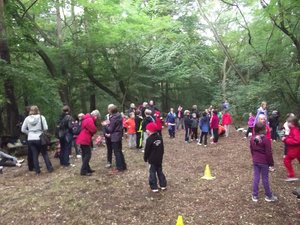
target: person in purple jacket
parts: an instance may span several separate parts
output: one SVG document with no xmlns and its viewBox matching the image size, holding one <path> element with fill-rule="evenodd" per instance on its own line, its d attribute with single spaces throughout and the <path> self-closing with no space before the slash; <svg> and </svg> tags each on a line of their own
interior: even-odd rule
<svg viewBox="0 0 300 225">
<path fill-rule="evenodd" d="M 257 123 L 254 128 L 255 135 L 251 139 L 250 144 L 250 148 L 252 156 L 253 162 L 253 186 L 252 201 L 256 202 L 258 201 L 259 187 L 260 177 L 262 177 L 262 181 L 265 191 L 265 201 L 270 202 L 274 202 L 278 200 L 278 198 L 272 194 L 269 184 L 269 166 L 274 166 L 274 163 L 272 154 L 271 143 L 269 139 L 265 137 L 266 131 L 266 125 L 262 123 Z"/>
<path fill-rule="evenodd" d="M 248 128 L 247 131 L 245 135 L 245 138 L 248 138 L 250 132 L 252 134 L 255 123 L 255 118 L 253 114 L 252 113 L 251 111 L 249 114 L 248 124 Z"/>
<path fill-rule="evenodd" d="M 123 171 L 127 170 L 127 165 L 126 165 L 124 156 L 122 150 L 122 146 L 123 126 L 123 120 L 121 115 L 118 111 L 118 109 L 116 105 L 110 104 L 108 107 L 108 111 L 110 115 L 109 120 L 110 121 L 105 121 L 101 124 L 106 127 L 107 136 L 111 138 L 111 142 L 112 148 L 113 149 L 116 161 L 116 170 L 113 170 L 113 174 L 116 174 Z"/>
</svg>

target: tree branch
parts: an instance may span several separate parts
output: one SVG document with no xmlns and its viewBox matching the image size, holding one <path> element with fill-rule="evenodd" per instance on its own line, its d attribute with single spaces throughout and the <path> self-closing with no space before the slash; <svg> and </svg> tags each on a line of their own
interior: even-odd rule
<svg viewBox="0 0 300 225">
<path fill-rule="evenodd" d="M 26 9 L 21 17 L 23 20 L 24 17 L 31 8 L 36 4 L 38 0 L 36 0 Z"/>
</svg>

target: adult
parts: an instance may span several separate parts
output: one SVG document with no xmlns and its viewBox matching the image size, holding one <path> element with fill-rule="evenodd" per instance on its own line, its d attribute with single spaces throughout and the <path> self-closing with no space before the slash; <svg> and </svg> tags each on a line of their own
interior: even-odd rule
<svg viewBox="0 0 300 225">
<path fill-rule="evenodd" d="M 131 102 L 130 107 L 128 111 L 128 113 L 134 112 L 135 114 L 136 110 L 136 107 L 134 103 L 132 103 Z"/>
<path fill-rule="evenodd" d="M 151 112 L 151 116 L 154 116 L 156 110 L 157 111 L 161 111 L 155 106 L 155 102 L 152 100 L 150 100 L 149 103 L 148 109 L 151 110 L 152 114 Z"/>
<path fill-rule="evenodd" d="M 111 168 L 112 164 L 112 157 L 113 151 L 112 146 L 111 137 L 107 130 L 107 126 L 103 126 L 103 130 L 105 138 L 105 141 L 107 149 L 107 163 L 105 167 L 107 168 Z M 106 116 L 106 121 L 109 121 L 111 116 L 111 115 L 108 111 L 108 114 Z M 108 107 L 109 109 L 111 105 L 109 105 Z"/>
<path fill-rule="evenodd" d="M 71 153 L 73 138 L 73 134 L 72 130 L 73 126 L 73 119 L 71 115 L 70 114 L 70 107 L 65 105 L 62 109 L 62 113 L 59 119 L 59 121 L 57 127 L 58 136 L 60 143 L 61 149 L 59 157 L 60 159 L 60 165 L 66 167 L 70 166 L 70 160 L 69 156 Z"/>
<path fill-rule="evenodd" d="M 91 151 L 92 143 L 92 139 L 93 135 L 97 132 L 97 128 L 95 124 L 96 120 L 100 118 L 100 114 L 98 110 L 95 110 L 89 114 L 86 114 L 83 118 L 81 127 L 81 131 L 78 137 L 77 136 L 76 144 L 78 144 L 81 146 L 82 156 L 82 165 L 80 173 L 83 176 L 91 176 L 94 171 L 95 170 L 92 170 L 89 164 L 92 155 Z"/>
<path fill-rule="evenodd" d="M 147 102 L 143 102 L 142 106 L 141 107 L 141 115 L 144 119 L 145 115 L 145 111 L 148 107 L 148 103 Z"/>
<path fill-rule="evenodd" d="M 278 111 L 273 111 L 269 119 L 270 126 L 271 130 L 271 137 L 273 141 L 277 141 L 277 140 L 279 136 L 277 132 L 278 131 L 279 121 L 279 115 Z"/>
<path fill-rule="evenodd" d="M 24 121 L 22 125 L 21 131 L 26 134 L 27 134 L 28 146 L 31 152 L 32 152 L 33 162 L 33 166 L 36 173 L 36 174 L 40 174 L 40 169 L 39 162 L 38 158 L 40 153 L 41 153 L 44 159 L 48 172 L 52 172 L 53 168 L 47 152 L 47 146 L 42 146 L 40 138 L 40 136 L 43 132 L 48 130 L 48 126 L 45 117 L 41 115 L 38 107 L 36 106 L 31 106 L 29 114 Z"/>
<path fill-rule="evenodd" d="M 179 104 L 176 114 L 176 128 L 178 131 L 180 126 L 183 130 L 184 128 L 184 114 L 183 107 L 180 105 Z"/>
<path fill-rule="evenodd" d="M 267 104 L 264 100 L 261 104 L 261 105 L 257 110 L 257 112 L 255 120 L 255 125 L 258 121 L 258 119 L 261 114 L 264 114 L 266 118 L 266 123 L 268 126 L 268 117 Z"/>
<path fill-rule="evenodd" d="M 199 119 L 200 117 L 200 113 L 198 109 L 197 105 L 193 105 L 190 113 L 191 116 L 194 112 L 196 114 L 196 118 Z"/>
<path fill-rule="evenodd" d="M 127 170 L 127 165 L 126 165 L 124 156 L 122 150 L 122 142 L 123 128 L 123 124 L 121 115 L 118 111 L 118 107 L 112 104 L 108 107 L 109 114 L 111 115 L 110 118 L 109 122 L 105 121 L 101 125 L 107 126 L 106 131 L 110 134 L 112 145 L 112 149 L 113 149 L 116 161 L 116 170 L 113 171 L 113 175 L 123 171 Z"/>
</svg>

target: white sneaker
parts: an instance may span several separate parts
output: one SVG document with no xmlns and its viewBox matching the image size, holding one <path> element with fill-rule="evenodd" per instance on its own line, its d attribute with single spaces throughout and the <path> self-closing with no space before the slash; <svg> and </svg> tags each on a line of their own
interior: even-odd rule
<svg viewBox="0 0 300 225">
<path fill-rule="evenodd" d="M 254 202 L 258 202 L 258 197 L 257 196 L 253 196 L 252 194 L 252 201 Z"/>
<path fill-rule="evenodd" d="M 204 147 L 207 147 L 207 145 L 204 145 Z"/>
<path fill-rule="evenodd" d="M 163 191 L 167 189 L 167 187 L 161 187 L 162 192 Z"/>
<path fill-rule="evenodd" d="M 144 149 L 140 151 L 143 153 L 146 151 Z"/>
<path fill-rule="evenodd" d="M 17 168 L 18 167 L 21 167 L 23 165 L 20 163 L 16 163 Z"/>
<path fill-rule="evenodd" d="M 275 170 L 275 168 L 273 167 L 269 167 L 269 171 L 272 172 L 276 171 Z"/>
<path fill-rule="evenodd" d="M 272 195 L 272 197 L 267 197 L 266 195 L 265 200 L 265 201 L 270 202 L 274 202 L 278 201 L 278 198 L 276 196 Z"/>
<path fill-rule="evenodd" d="M 199 146 L 202 146 L 202 143 L 198 143 Z"/>
<path fill-rule="evenodd" d="M 107 163 L 105 167 L 106 168 L 111 168 L 112 165 L 109 163 Z"/>
<path fill-rule="evenodd" d="M 3 166 L 0 166 L 0 174 L 4 173 L 3 172 Z"/>
<path fill-rule="evenodd" d="M 83 157 L 80 155 L 76 155 L 77 159 L 79 159 Z"/>
<path fill-rule="evenodd" d="M 157 189 L 152 189 L 153 194 L 154 193 L 158 193 L 160 191 Z"/>
<path fill-rule="evenodd" d="M 17 160 L 17 162 L 21 164 L 22 163 L 26 160 L 22 159 L 21 160 Z"/>
<path fill-rule="evenodd" d="M 287 182 L 292 182 L 297 181 L 300 179 L 295 177 L 294 177 L 290 177 L 284 180 Z"/>
</svg>

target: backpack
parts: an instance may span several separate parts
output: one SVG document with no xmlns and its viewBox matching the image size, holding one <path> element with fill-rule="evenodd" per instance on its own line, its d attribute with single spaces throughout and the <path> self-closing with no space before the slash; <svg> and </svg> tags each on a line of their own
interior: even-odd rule
<svg viewBox="0 0 300 225">
<path fill-rule="evenodd" d="M 81 124 L 82 123 L 78 122 L 73 124 L 72 131 L 73 135 L 79 135 L 81 131 Z"/>
<path fill-rule="evenodd" d="M 56 136 L 57 138 L 61 138 L 65 136 L 69 131 L 70 127 L 69 129 L 69 123 L 71 119 L 72 121 L 72 117 L 69 115 L 65 115 L 59 122 L 57 126 L 56 132 Z"/>
</svg>

